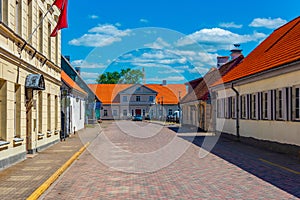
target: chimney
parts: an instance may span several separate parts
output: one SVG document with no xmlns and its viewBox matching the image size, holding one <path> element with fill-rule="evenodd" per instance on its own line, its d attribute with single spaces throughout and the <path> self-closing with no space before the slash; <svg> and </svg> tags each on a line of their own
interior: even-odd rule
<svg viewBox="0 0 300 200">
<path fill-rule="evenodd" d="M 81 71 L 81 68 L 79 67 L 75 67 L 76 72 L 80 75 Z"/>
<path fill-rule="evenodd" d="M 65 57 L 70 63 L 70 57 L 71 56 L 67 55 Z"/>
<path fill-rule="evenodd" d="M 225 64 L 225 62 L 226 64 L 229 59 L 229 56 L 218 56 L 217 59 L 217 68 L 218 68 Z"/>
<path fill-rule="evenodd" d="M 231 58 L 232 60 L 236 58 L 241 55 L 242 55 L 242 49 L 238 48 L 240 47 L 240 44 L 234 44 L 234 49 L 231 50 Z"/>
<path fill-rule="evenodd" d="M 163 80 L 162 83 L 163 86 L 167 85 L 167 81 L 165 80 Z"/>
</svg>

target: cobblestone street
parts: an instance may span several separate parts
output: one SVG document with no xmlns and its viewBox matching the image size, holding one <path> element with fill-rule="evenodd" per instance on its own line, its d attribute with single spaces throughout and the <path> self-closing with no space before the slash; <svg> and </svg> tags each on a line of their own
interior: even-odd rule
<svg viewBox="0 0 300 200">
<path fill-rule="evenodd" d="M 299 174 L 294 174 L 299 171 L 299 161 L 277 154 L 255 149 L 255 148 L 234 142 L 221 139 L 215 147 L 213 151 L 203 158 L 198 158 L 200 147 L 189 142 L 189 137 L 177 137 L 175 133 L 167 127 L 142 122 L 134 125 L 128 122 L 113 122 L 102 124 L 102 133 L 92 143 L 89 148 L 53 186 L 41 198 L 46 199 L 223 199 L 227 198 L 234 199 L 297 199 L 300 195 L 298 188 L 300 187 Z M 138 160 L 134 153 L 143 153 L 147 157 L 147 153 L 156 151 L 178 139 L 177 145 L 187 144 L 184 154 L 159 169 L 148 167 L 152 166 L 160 166 L 160 163 L 172 156 L 165 153 L 161 154 L 159 158 L 145 163 L 144 159 Z M 288 171 L 263 161 L 268 159 L 272 163 L 284 164 L 295 171 Z M 203 141 L 201 136 L 197 136 L 193 143 L 199 144 Z M 151 129 L 158 133 L 144 132 L 145 129 Z M 108 146 L 109 140 L 114 147 Z M 131 136 L 139 132 L 140 136 Z M 132 132 L 128 133 L 127 126 Z M 145 169 L 144 174 L 140 169 Z M 122 124 L 122 131 L 119 129 Z"/>
</svg>

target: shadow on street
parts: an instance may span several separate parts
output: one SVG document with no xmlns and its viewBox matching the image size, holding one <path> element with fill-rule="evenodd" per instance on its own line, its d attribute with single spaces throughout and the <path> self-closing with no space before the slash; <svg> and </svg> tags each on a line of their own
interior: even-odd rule
<svg viewBox="0 0 300 200">
<path fill-rule="evenodd" d="M 211 151 L 211 153 L 225 160 L 267 182 L 295 196 L 296 197 L 300 198 L 300 160 L 294 157 L 291 157 L 287 155 L 269 151 L 264 149 L 262 149 L 222 137 L 220 137 L 218 141 Z M 203 142 L 206 137 L 216 137 L 214 136 L 184 136 L 183 137 L 181 133 L 179 137 L 180 137 L 194 144 L 207 150 L 209 150 L 202 146 Z M 184 132 L 188 133 L 190 131 L 187 129 L 183 129 L 181 130 L 177 127 L 168 127 L 176 133 L 180 133 Z M 196 131 L 196 128 L 193 128 L 193 131 Z"/>
</svg>

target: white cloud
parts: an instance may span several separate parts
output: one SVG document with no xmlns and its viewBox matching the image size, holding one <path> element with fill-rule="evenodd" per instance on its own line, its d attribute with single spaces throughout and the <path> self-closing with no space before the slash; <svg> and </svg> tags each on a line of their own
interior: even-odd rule
<svg viewBox="0 0 300 200">
<path fill-rule="evenodd" d="M 208 68 L 200 67 L 196 67 L 192 69 L 187 70 L 191 73 L 201 73 L 199 74 L 204 75 L 210 70 Z"/>
<path fill-rule="evenodd" d="M 156 49 L 163 49 L 171 46 L 170 44 L 165 41 L 160 37 L 158 37 L 155 42 L 149 44 L 145 44 L 144 46 Z"/>
<path fill-rule="evenodd" d="M 180 69 L 169 68 L 168 70 L 160 71 L 156 72 L 159 74 L 167 74 L 178 73 L 179 74 L 184 73 L 184 70 Z"/>
<path fill-rule="evenodd" d="M 277 18 L 273 19 L 269 18 L 256 18 L 248 25 L 251 27 L 263 27 L 271 29 L 274 29 L 279 27 L 286 23 L 287 23 L 287 21 L 281 18 Z"/>
<path fill-rule="evenodd" d="M 98 78 L 99 74 L 97 73 L 85 72 L 81 72 L 81 74 L 80 74 L 82 78 L 87 79 L 94 79 Z"/>
<path fill-rule="evenodd" d="M 106 67 L 105 65 L 101 64 L 93 63 L 89 63 L 83 60 L 75 60 L 71 62 L 71 65 L 75 67 L 88 68 L 97 68 L 102 69 Z"/>
<path fill-rule="evenodd" d="M 120 27 L 121 25 L 122 24 L 118 22 L 114 24 L 116 25 L 114 26 Z"/>
<path fill-rule="evenodd" d="M 241 35 L 234 33 L 230 31 L 219 28 L 213 28 L 211 29 L 202 29 L 198 31 L 180 39 L 177 41 L 177 45 L 180 46 L 193 45 L 197 43 L 198 43 L 206 50 L 210 52 L 214 52 L 218 50 L 228 50 L 229 46 L 235 43 L 245 43 L 253 41 L 258 41 L 268 36 L 263 33 L 254 32 L 253 34 L 249 34 Z"/>
<path fill-rule="evenodd" d="M 146 23 L 150 22 L 146 19 L 142 19 L 144 18 L 140 19 L 140 22 L 142 23 Z"/>
<path fill-rule="evenodd" d="M 108 24 L 103 24 L 105 25 L 97 25 L 99 26 L 93 28 L 88 31 L 90 33 L 82 35 L 80 38 L 74 39 L 70 41 L 69 42 L 70 45 L 80 46 L 99 47 L 108 46 L 116 42 L 119 42 L 123 39 L 121 38 L 130 35 L 131 31 L 129 29 L 125 30 L 119 30 L 116 26 Z"/>
<path fill-rule="evenodd" d="M 96 15 L 89 15 L 88 17 L 91 19 L 98 19 L 100 17 Z"/>
<path fill-rule="evenodd" d="M 241 28 L 244 26 L 241 24 L 236 24 L 233 22 L 222 22 L 224 23 L 220 23 L 219 26 L 225 28 Z"/>
</svg>

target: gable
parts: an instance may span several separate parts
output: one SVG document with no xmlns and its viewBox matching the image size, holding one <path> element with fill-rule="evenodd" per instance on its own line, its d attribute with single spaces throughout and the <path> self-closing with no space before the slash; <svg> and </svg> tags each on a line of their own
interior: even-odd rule
<svg viewBox="0 0 300 200">
<path fill-rule="evenodd" d="M 134 85 L 120 92 L 121 95 L 127 94 L 132 95 L 132 94 L 143 95 L 156 95 L 157 93 L 157 92 L 143 85 L 137 84 Z"/>
</svg>

